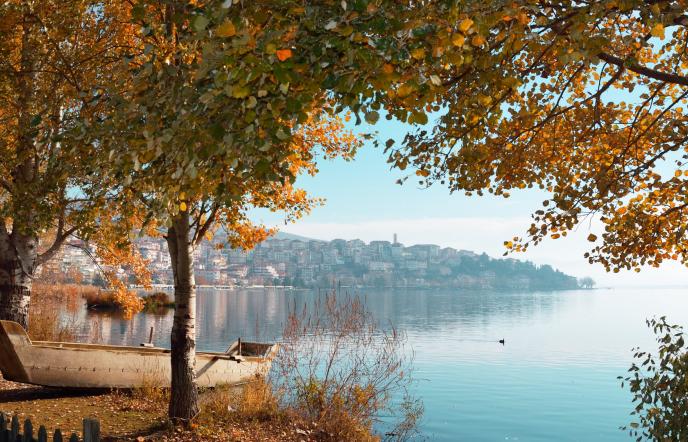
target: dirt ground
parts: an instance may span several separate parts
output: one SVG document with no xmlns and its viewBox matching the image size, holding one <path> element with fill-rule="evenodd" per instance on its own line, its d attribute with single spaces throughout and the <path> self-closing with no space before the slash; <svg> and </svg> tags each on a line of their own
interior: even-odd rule
<svg viewBox="0 0 688 442">
<path fill-rule="evenodd" d="M 165 417 L 166 408 L 159 398 L 147 398 L 140 394 L 128 392 L 86 391 L 40 387 L 6 381 L 0 375 L 0 411 L 10 415 L 17 414 L 21 421 L 29 417 L 36 427 L 44 424 L 50 435 L 59 427 L 64 434 L 75 432 L 80 435 L 83 418 L 89 417 L 99 419 L 104 441 L 232 441 L 260 442 L 267 441 L 312 441 L 311 431 L 298 424 L 283 418 L 263 420 L 245 420 L 234 417 L 229 413 L 218 416 L 201 415 L 191 429 L 172 428 Z"/>
</svg>

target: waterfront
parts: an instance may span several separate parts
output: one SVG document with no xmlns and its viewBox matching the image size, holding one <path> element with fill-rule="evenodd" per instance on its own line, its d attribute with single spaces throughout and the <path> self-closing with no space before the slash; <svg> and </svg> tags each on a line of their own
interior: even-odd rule
<svg viewBox="0 0 688 442">
<path fill-rule="evenodd" d="M 653 348 L 653 336 L 644 323 L 646 317 L 666 314 L 670 322 L 688 324 L 688 308 L 684 289 L 602 289 L 557 292 L 507 293 L 471 291 L 367 291 L 362 293 L 370 310 L 381 322 L 392 324 L 408 334 L 409 343 L 415 352 L 415 374 L 418 392 L 425 402 L 426 413 L 422 428 L 427 439 L 438 441 L 468 440 L 475 441 L 515 440 L 526 441 L 564 440 L 631 440 L 617 428 L 629 422 L 632 407 L 629 393 L 621 389 L 617 376 L 624 375 L 632 360 L 631 347 Z M 240 336 L 246 339 L 277 339 L 290 308 L 312 302 L 318 293 L 303 291 L 246 290 L 242 291 L 202 291 L 198 297 L 199 350 L 224 350 L 229 342 Z M 77 318 L 87 327 L 96 326 L 103 340 L 110 343 L 136 345 L 146 340 L 149 328 L 154 325 L 156 345 L 167 346 L 172 312 L 165 315 L 139 314 L 131 321 L 80 311 Z M 507 341 L 503 347 L 497 341 L 503 337 Z"/>
</svg>

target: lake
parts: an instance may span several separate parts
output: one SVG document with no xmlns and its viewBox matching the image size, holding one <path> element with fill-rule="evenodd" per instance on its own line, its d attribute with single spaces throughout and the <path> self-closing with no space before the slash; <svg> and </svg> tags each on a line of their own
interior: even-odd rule
<svg viewBox="0 0 688 442">
<path fill-rule="evenodd" d="M 647 350 L 655 348 L 653 335 L 645 325 L 645 319 L 654 315 L 667 315 L 670 323 L 688 324 L 688 300 L 685 289 L 657 289 L 606 289 L 556 292 L 502 293 L 479 291 L 443 291 L 361 289 L 357 293 L 364 297 L 369 309 L 379 320 L 404 330 L 415 353 L 414 363 L 418 394 L 423 399 L 426 411 L 422 426 L 423 435 L 432 441 L 552 441 L 631 440 L 619 427 L 630 422 L 630 392 L 621 389 L 617 376 L 624 375 L 632 361 L 632 348 L 639 345 Z M 312 302 L 318 293 L 302 291 L 252 290 L 201 292 L 198 298 L 198 349 L 222 351 L 237 337 L 268 340 L 278 338 L 290 307 Z M 168 346 L 172 315 L 141 314 L 128 321 L 105 315 L 79 312 L 85 326 L 97 329 L 104 343 L 137 345 L 147 339 L 150 326 L 155 327 L 155 345 Z M 497 343 L 503 337 L 505 345 Z"/>
</svg>

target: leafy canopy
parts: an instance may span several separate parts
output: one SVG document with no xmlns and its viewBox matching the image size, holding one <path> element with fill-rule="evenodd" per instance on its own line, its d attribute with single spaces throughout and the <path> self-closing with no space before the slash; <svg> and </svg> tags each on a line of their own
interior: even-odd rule
<svg viewBox="0 0 688 442">
<path fill-rule="evenodd" d="M 462 22 L 463 30 L 453 30 L 449 24 L 458 11 L 438 2 L 357 1 L 352 3 L 328 1 L 305 4 L 293 1 L 264 2 L 172 1 L 139 3 L 131 10 L 131 20 L 139 25 L 137 50 L 131 52 L 123 66 L 122 83 L 105 85 L 111 106 L 96 127 L 85 130 L 95 138 L 94 147 L 108 155 L 104 171 L 114 170 L 126 191 L 121 193 L 128 199 L 145 199 L 152 216 L 165 224 L 181 212 L 198 209 L 197 215 L 223 216 L 228 224 L 247 221 L 241 214 L 249 204 L 281 209 L 309 205 L 292 186 L 299 171 L 314 171 L 315 146 L 327 156 L 347 154 L 358 145 L 342 127 L 339 115 L 348 110 L 359 121 L 377 122 L 383 107 L 389 117 L 413 123 L 427 123 L 431 100 L 439 90 L 439 78 L 432 72 L 473 49 L 456 44 L 458 37 L 468 33 L 467 22 Z"/>
<path fill-rule="evenodd" d="M 608 270 L 635 269 L 673 259 L 688 265 L 686 229 L 688 201 L 686 159 L 688 148 L 688 127 L 685 106 L 688 95 L 687 4 L 685 0 L 658 1 L 610 0 L 587 2 L 518 0 L 491 2 L 464 1 L 456 7 L 466 19 L 454 22 L 455 27 L 467 29 L 465 38 L 458 38 L 455 43 L 480 47 L 436 72 L 441 91 L 436 97 L 437 123 L 432 130 L 420 130 L 406 138 L 402 146 L 389 146 L 389 162 L 402 169 L 413 165 L 422 185 L 441 181 L 454 191 L 507 196 L 516 189 L 540 188 L 550 195 L 536 212 L 526 236 L 505 242 L 507 249 L 521 251 L 547 237 L 566 236 L 578 223 L 591 216 L 598 216 L 605 229 L 587 237 L 593 243 L 588 260 L 602 263 Z"/>
</svg>

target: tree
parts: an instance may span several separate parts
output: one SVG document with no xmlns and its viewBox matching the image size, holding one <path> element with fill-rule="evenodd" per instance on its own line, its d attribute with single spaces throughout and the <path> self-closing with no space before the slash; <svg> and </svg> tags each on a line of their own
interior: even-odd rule
<svg viewBox="0 0 688 442">
<path fill-rule="evenodd" d="M 487 192 L 506 197 L 514 190 L 534 187 L 548 194 L 526 234 L 504 243 L 508 250 L 521 251 L 547 237 L 556 238 L 567 235 L 579 223 L 594 216 L 600 220 L 604 230 L 591 232 L 587 239 L 593 243 L 587 257 L 591 263 L 600 262 L 609 272 L 658 265 L 669 259 L 688 264 L 687 170 L 688 128 L 685 104 L 688 97 L 688 54 L 685 50 L 688 21 L 685 1 L 652 1 L 540 2 L 521 0 L 510 2 L 467 2 L 462 9 L 458 26 L 467 29 L 465 44 L 481 48 L 439 73 L 442 110 L 433 129 L 414 132 L 399 146 L 389 148 L 390 162 L 402 169 L 412 165 L 421 184 L 444 183 L 453 191 L 482 194 Z"/>
<path fill-rule="evenodd" d="M 176 308 L 172 336 L 172 394 L 170 414 L 173 419 L 188 421 L 197 411 L 193 364 L 195 350 L 193 248 L 216 225 L 226 226 L 232 244 L 248 247 L 265 237 L 268 231 L 249 222 L 245 209 L 254 206 L 287 211 L 294 220 L 315 203 L 293 185 L 299 172 L 316 172 L 314 148 L 322 148 L 326 156 L 348 154 L 354 141 L 349 134 L 339 135 L 340 115 L 349 110 L 358 122 L 376 123 L 384 106 L 390 118 L 424 125 L 428 120 L 426 112 L 439 109 L 433 102 L 440 78 L 432 73 L 465 51 L 456 41 L 463 33 L 449 28 L 454 12 L 445 2 L 420 3 L 385 0 L 346 2 L 249 2 L 168 0 L 163 2 L 139 2 L 131 9 L 131 21 L 136 24 L 135 40 L 141 44 L 127 56 L 123 75 L 114 76 L 131 85 L 114 83 L 103 88 L 110 107 L 99 115 L 99 123 L 87 128 L 93 139 L 93 150 L 109 155 L 101 174 L 114 177 L 124 212 L 131 203 L 147 211 L 145 225 L 165 226 L 175 279 Z"/>
<path fill-rule="evenodd" d="M 24 1 L 10 0 L 0 4 L 0 159 L 0 287 L 0 319 L 14 320 L 27 328 L 32 282 L 38 267 L 52 257 L 70 235 L 92 231 L 95 216 L 92 209 L 101 207 L 105 200 L 105 194 L 83 191 L 87 189 L 102 188 L 99 176 L 93 174 L 94 157 L 84 156 L 84 145 L 79 134 L 72 131 L 81 119 L 98 109 L 98 100 L 87 93 L 110 72 L 107 67 L 119 58 L 116 50 L 125 44 L 128 32 L 118 19 L 119 10 L 115 2 L 78 0 L 62 1 Z M 48 230 L 54 234 L 49 243 L 40 244 L 40 240 Z M 105 12 L 111 20 L 102 20 Z"/>
<path fill-rule="evenodd" d="M 584 277 L 579 279 L 578 284 L 581 288 L 592 289 L 596 284 L 596 282 L 590 277 Z"/>
</svg>

